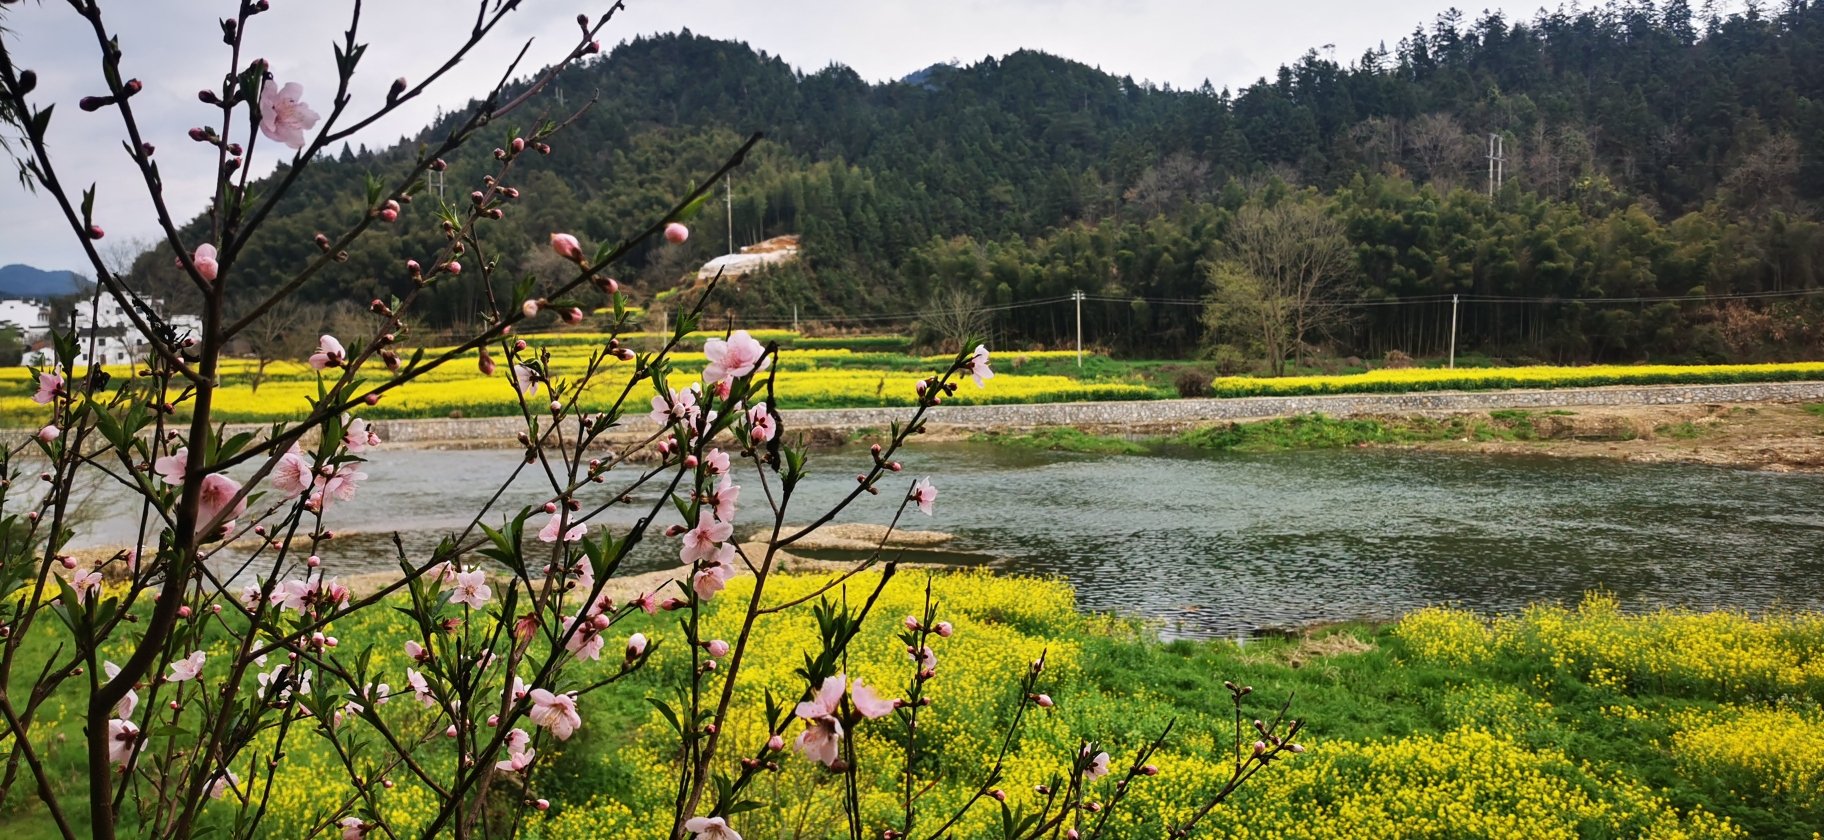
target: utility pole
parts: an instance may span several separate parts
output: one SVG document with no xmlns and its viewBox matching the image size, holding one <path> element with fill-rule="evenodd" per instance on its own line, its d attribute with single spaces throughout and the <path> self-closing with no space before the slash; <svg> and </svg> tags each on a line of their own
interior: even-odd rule
<svg viewBox="0 0 1824 840">
<path fill-rule="evenodd" d="M 1458 310 L 1459 294 L 1452 294 L 1452 309 L 1449 354 L 1449 368 L 1454 369 L 1454 360 L 1456 347 L 1458 320 Z"/>
<path fill-rule="evenodd" d="M 732 171 L 725 175 L 725 183 L 726 211 L 728 235 L 728 249 L 727 253 L 732 254 L 736 252 L 733 243 L 732 196 Z"/>
<path fill-rule="evenodd" d="M 794 302 L 792 312 L 792 332 L 797 333 L 799 329 L 798 322 L 798 306 Z"/>
<path fill-rule="evenodd" d="M 1081 313 L 1082 303 L 1085 298 L 1085 294 L 1079 290 L 1073 292 L 1072 298 L 1075 302 L 1076 312 L 1076 342 L 1077 366 L 1081 369 L 1083 357 L 1082 326 L 1082 317 Z"/>
<path fill-rule="evenodd" d="M 428 188 L 435 191 L 441 203 L 444 199 L 445 183 L 444 172 L 439 170 L 429 170 L 426 174 Z"/>
<path fill-rule="evenodd" d="M 1489 163 L 1488 176 L 1488 195 L 1492 198 L 1501 188 L 1504 178 L 1504 139 L 1499 133 L 1490 133 L 1489 138 L 1489 144 L 1487 158 Z"/>
</svg>

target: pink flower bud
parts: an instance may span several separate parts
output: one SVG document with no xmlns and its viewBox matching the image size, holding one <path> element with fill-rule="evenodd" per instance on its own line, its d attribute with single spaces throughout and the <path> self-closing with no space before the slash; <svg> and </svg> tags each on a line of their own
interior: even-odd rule
<svg viewBox="0 0 1824 840">
<path fill-rule="evenodd" d="M 321 564 L 321 557 L 313 554 L 308 557 L 306 563 L 309 568 L 318 568 Z"/>
<path fill-rule="evenodd" d="M 67 570 L 72 570 L 76 568 L 78 564 L 76 559 L 71 556 L 65 555 L 58 558 L 61 565 Z"/>
<path fill-rule="evenodd" d="M 544 798 L 538 798 L 534 804 L 536 809 L 542 812 L 548 811 L 550 804 L 549 800 Z"/>
<path fill-rule="evenodd" d="M 935 632 L 941 637 L 949 638 L 953 632 L 953 626 L 948 621 L 937 623 L 934 628 Z"/>
<path fill-rule="evenodd" d="M 448 737 L 452 738 L 457 737 L 458 732 L 457 728 L 454 724 L 450 724 L 446 729 L 444 734 Z"/>
<path fill-rule="evenodd" d="M 178 616 L 181 618 L 189 618 L 192 614 L 191 608 L 187 605 L 181 605 L 178 610 Z"/>
<path fill-rule="evenodd" d="M 684 224 L 673 222 L 666 225 L 664 232 L 664 236 L 667 241 L 673 244 L 683 244 L 688 238 L 690 232 Z"/>
<path fill-rule="evenodd" d="M 98 240 L 104 238 L 104 230 L 100 227 L 93 224 L 89 226 L 87 233 L 90 240 Z"/>
<path fill-rule="evenodd" d="M 37 438 L 44 443 L 49 443 L 59 438 L 62 432 L 54 425 L 46 425 L 37 432 Z"/>
<path fill-rule="evenodd" d="M 607 615 L 598 613 L 591 620 L 592 626 L 598 630 L 606 629 L 611 625 L 612 621 Z"/>
<path fill-rule="evenodd" d="M 921 625 L 919 621 L 915 616 L 907 615 L 903 621 L 905 628 L 910 631 L 916 631 L 920 629 Z"/>
<path fill-rule="evenodd" d="M 510 144 L 512 152 L 516 154 L 523 152 L 526 146 L 526 141 L 520 137 L 514 137 Z"/>
<path fill-rule="evenodd" d="M 730 645 L 725 641 L 720 639 L 716 639 L 706 643 L 706 649 L 709 655 L 714 658 L 719 658 L 728 654 L 730 650 Z"/>
<path fill-rule="evenodd" d="M 381 220 L 388 223 L 395 222 L 398 216 L 398 211 L 390 208 L 381 210 L 378 215 Z"/>
<path fill-rule="evenodd" d="M 462 266 L 459 261 L 451 260 L 444 267 L 447 272 L 453 275 L 459 275 L 462 271 Z"/>
<path fill-rule="evenodd" d="M 988 794 L 989 796 L 999 802 L 1005 802 L 1007 797 L 1003 789 L 992 789 Z"/>
<path fill-rule="evenodd" d="M 557 254 L 575 263 L 581 264 L 585 258 L 579 242 L 574 235 L 563 233 L 553 233 L 550 237 L 550 242 L 553 249 Z"/>
<path fill-rule="evenodd" d="M 769 737 L 766 743 L 766 749 L 774 751 L 782 750 L 785 744 L 782 737 L 776 734 Z"/>
<path fill-rule="evenodd" d="M 408 273 L 413 277 L 417 277 L 421 275 L 421 265 L 414 259 L 407 259 L 406 266 Z"/>
<path fill-rule="evenodd" d="M 1037 694 L 1031 698 L 1039 707 L 1046 708 L 1050 708 L 1054 706 L 1054 701 L 1046 694 Z"/>
<path fill-rule="evenodd" d="M 634 633 L 628 640 L 626 648 L 626 659 L 631 660 L 636 659 L 644 653 L 648 645 L 648 639 L 641 633 Z"/>
</svg>

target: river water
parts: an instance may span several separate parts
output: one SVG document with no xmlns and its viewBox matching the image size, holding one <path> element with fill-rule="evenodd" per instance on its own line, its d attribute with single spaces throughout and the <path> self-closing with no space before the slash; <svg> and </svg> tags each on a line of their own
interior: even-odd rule
<svg viewBox="0 0 1824 840">
<path fill-rule="evenodd" d="M 1157 619 L 1167 636 L 1233 636 L 1330 620 L 1392 617 L 1424 605 L 1447 604 L 1505 613 L 1544 601 L 1575 603 L 1587 590 L 1607 589 L 1631 609 L 1665 606 L 1824 609 L 1824 476 L 1734 471 L 1679 465 L 1629 465 L 1604 461 L 1358 450 L 1237 455 L 1179 452 L 1134 457 L 1023 451 L 978 443 L 920 447 L 906 456 L 907 476 L 930 475 L 940 490 L 935 518 L 912 513 L 902 527 L 954 533 L 944 561 L 989 562 L 999 571 L 1066 577 L 1075 585 L 1081 607 Z M 392 568 L 390 532 L 399 528 L 410 551 L 427 552 L 439 535 L 463 526 L 517 460 L 514 452 L 383 449 L 370 453 L 369 478 L 355 501 L 332 508 L 329 524 L 342 534 L 323 555 L 342 574 Z M 857 450 L 817 453 L 789 520 L 802 523 L 854 486 L 853 476 L 868 454 Z M 841 521 L 884 522 L 891 520 L 897 489 L 862 499 Z M 654 538 L 633 558 L 636 572 L 675 563 L 675 541 Z M 85 542 L 118 544 L 131 538 L 127 517 L 110 514 Z M 530 471 L 504 498 L 513 509 L 543 498 Z M 766 508 L 758 485 L 744 476 L 743 520 L 757 522 Z M 624 530 L 638 513 L 618 507 L 609 526 Z"/>
</svg>

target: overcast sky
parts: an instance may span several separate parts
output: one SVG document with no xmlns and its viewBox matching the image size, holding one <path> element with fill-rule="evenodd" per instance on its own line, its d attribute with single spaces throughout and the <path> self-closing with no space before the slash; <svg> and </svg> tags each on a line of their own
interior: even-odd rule
<svg viewBox="0 0 1824 840">
<path fill-rule="evenodd" d="M 917 2 L 863 2 L 859 0 L 628 0 L 626 9 L 606 31 L 605 46 L 641 34 L 689 29 L 702 35 L 741 40 L 810 71 L 834 62 L 849 65 L 870 81 L 893 79 L 940 61 L 972 62 L 1024 48 L 1043 50 L 1158 84 L 1242 87 L 1311 49 L 1333 45 L 1336 59 L 1348 63 L 1379 43 L 1390 45 L 1450 5 L 1450 0 L 928 0 Z M 216 113 L 195 100 L 197 90 L 216 87 L 230 59 L 215 18 L 233 13 L 233 0 L 103 0 L 105 21 L 120 37 L 125 74 L 142 79 L 146 90 L 134 100 L 167 182 L 167 201 L 181 223 L 202 210 L 216 157 L 184 134 Z M 63 1 L 9 5 L 6 42 L 16 64 L 39 74 L 38 102 L 58 102 L 52 129 L 54 159 L 67 182 L 99 182 L 96 216 L 113 248 L 158 234 L 143 187 L 120 146 L 121 122 L 113 108 L 85 114 L 75 107 L 80 96 L 102 92 L 92 33 Z M 524 39 L 535 37 L 528 63 L 536 68 L 560 57 L 576 35 L 574 16 L 606 8 L 602 0 L 526 0 L 502 31 L 425 98 L 371 128 L 364 142 L 381 147 L 426 124 L 439 108 L 457 106 L 491 86 Z M 370 44 L 351 111 L 371 109 L 394 78 L 421 79 L 443 60 L 437 46 L 453 44 L 466 32 L 475 5 L 463 0 L 367 0 L 362 32 Z M 307 102 L 326 114 L 334 82 L 331 46 L 346 26 L 348 0 L 273 0 L 273 10 L 253 20 L 247 49 L 268 59 L 279 82 L 300 81 Z M 25 194 L 9 173 L 0 184 L 0 262 L 90 272 L 80 249 L 49 198 Z M 1541 3 L 1534 1 L 1464 5 L 1469 18 L 1487 7 L 1529 19 Z M 256 174 L 271 170 L 269 153 L 252 161 Z"/>
</svg>

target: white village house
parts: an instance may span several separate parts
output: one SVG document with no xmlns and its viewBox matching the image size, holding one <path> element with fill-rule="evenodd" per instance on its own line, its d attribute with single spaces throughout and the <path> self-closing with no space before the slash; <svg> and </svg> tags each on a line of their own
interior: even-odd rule
<svg viewBox="0 0 1824 840">
<path fill-rule="evenodd" d="M 135 326 L 125 310 L 111 296 L 103 294 L 97 303 L 86 301 L 76 310 L 80 334 L 78 355 L 73 364 L 79 366 L 95 363 L 106 365 L 127 365 L 147 357 L 151 347 Z M 146 304 L 180 336 L 200 334 L 202 325 L 199 316 L 170 313 L 160 299 L 145 299 Z M 28 333 L 26 338 L 29 349 L 24 355 L 23 364 L 46 366 L 55 360 L 54 351 L 48 341 L 48 312 L 47 308 L 44 329 L 35 335 Z M 4 309 L 0 309 L 0 320 L 4 320 Z"/>
</svg>

